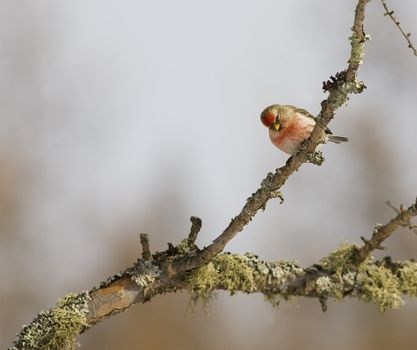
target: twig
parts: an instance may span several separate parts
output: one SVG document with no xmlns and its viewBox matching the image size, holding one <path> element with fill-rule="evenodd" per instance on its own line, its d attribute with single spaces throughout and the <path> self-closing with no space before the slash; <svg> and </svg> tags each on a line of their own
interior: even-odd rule
<svg viewBox="0 0 417 350">
<path fill-rule="evenodd" d="M 365 240 L 363 246 L 357 250 L 354 260 L 358 265 L 362 262 L 369 256 L 372 251 L 376 249 L 380 249 L 382 242 L 386 239 L 400 226 L 409 228 L 413 228 L 413 225 L 410 224 L 410 219 L 417 215 L 417 198 L 415 203 L 411 205 L 406 209 L 402 207 L 398 212 L 397 216 L 384 225 L 379 225 L 375 226 L 372 236 L 370 240 Z"/>
<path fill-rule="evenodd" d="M 385 203 L 386 203 L 388 207 L 389 207 L 393 210 L 398 214 L 400 214 L 400 210 L 393 205 L 392 205 L 390 201 L 386 201 Z"/>
<path fill-rule="evenodd" d="M 397 208 L 390 203 L 390 201 L 386 201 L 386 204 L 398 214 L 399 214 L 405 210 L 404 206 L 401 203 L 400 208 L 400 209 Z M 411 222 L 409 222 L 406 224 L 402 226 L 405 227 L 411 230 L 416 234 L 417 234 L 417 225 L 412 225 Z"/>
<path fill-rule="evenodd" d="M 417 56 L 417 51 L 410 39 L 411 34 L 410 32 L 406 33 L 402 28 L 400 25 L 400 23 L 394 15 L 394 11 L 393 10 L 389 10 L 387 5 L 385 1 L 384 0 L 380 0 L 385 10 L 384 16 L 389 16 L 394 23 L 400 31 L 402 35 L 408 43 L 408 47 L 412 50 L 414 55 Z"/>
</svg>

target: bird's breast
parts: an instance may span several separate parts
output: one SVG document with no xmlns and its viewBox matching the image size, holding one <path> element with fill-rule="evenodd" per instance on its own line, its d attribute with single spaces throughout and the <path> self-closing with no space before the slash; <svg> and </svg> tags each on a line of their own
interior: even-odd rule
<svg viewBox="0 0 417 350">
<path fill-rule="evenodd" d="M 304 117 L 302 118 L 296 118 L 291 122 L 286 124 L 283 128 L 278 131 L 270 130 L 270 137 L 273 144 L 285 152 L 289 154 L 294 154 L 299 148 L 301 143 L 310 136 L 316 122 L 310 118 Z"/>
</svg>

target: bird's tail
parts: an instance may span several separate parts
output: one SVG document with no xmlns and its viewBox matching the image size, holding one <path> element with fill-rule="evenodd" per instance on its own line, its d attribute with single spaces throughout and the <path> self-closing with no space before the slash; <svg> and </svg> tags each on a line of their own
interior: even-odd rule
<svg viewBox="0 0 417 350">
<path fill-rule="evenodd" d="M 343 142 L 347 142 L 348 140 L 348 138 L 346 137 L 332 135 L 328 135 L 328 141 L 333 142 L 338 144 Z"/>
</svg>

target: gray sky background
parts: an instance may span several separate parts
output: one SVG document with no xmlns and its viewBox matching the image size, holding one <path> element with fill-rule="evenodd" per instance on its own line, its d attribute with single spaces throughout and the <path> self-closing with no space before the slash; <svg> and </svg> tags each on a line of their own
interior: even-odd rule
<svg viewBox="0 0 417 350">
<path fill-rule="evenodd" d="M 214 239 L 240 210 L 248 196 L 256 190 L 266 173 L 284 164 L 288 157 L 272 145 L 258 117 L 263 108 L 274 103 L 293 104 L 317 114 L 324 95 L 320 83 L 345 67 L 350 48 L 348 39 L 353 21 L 354 1 L 174 1 L 0 1 L 0 279 L 0 290 L 0 346 L 5 348 L 23 323 L 28 323 L 40 309 L 52 307 L 56 299 L 72 291 L 87 289 L 132 263 L 140 253 L 138 233 L 145 232 L 151 236 L 151 249 L 163 250 L 168 242 L 176 243 L 188 233 L 190 215 L 202 217 L 203 229 L 197 242 L 202 246 Z M 367 9 L 366 32 L 372 36 L 360 74 L 368 88 L 340 109 L 330 126 L 334 133 L 349 137 L 349 144 L 323 146 L 326 161 L 322 167 L 305 165 L 283 187 L 284 206 L 273 200 L 226 249 L 239 254 L 250 250 L 266 260 L 291 259 L 305 265 L 313 263 L 346 240 L 359 242 L 360 235 L 369 235 L 375 223 L 387 221 L 394 213 L 383 202 L 410 204 L 416 197 L 417 151 L 417 61 L 395 26 L 384 16 L 380 1 L 371 1 Z M 93 329 L 80 339 L 84 349 L 122 349 L 143 346 L 159 349 L 175 343 L 181 349 L 238 349 L 306 348 L 315 349 L 385 348 L 415 349 L 416 301 L 408 301 L 404 308 L 381 315 L 374 306 L 351 300 L 329 305 L 329 311 L 323 315 L 317 301 L 295 300 L 274 309 L 258 295 L 231 297 L 221 292 L 211 305 L 209 317 L 198 308 L 189 316 L 187 295 L 158 297 L 148 305 L 139 305 Z M 416 258 L 417 238 L 403 229 L 386 243 L 394 258 Z M 405 29 L 417 37 L 417 2 L 410 0 L 390 2 Z"/>
</svg>

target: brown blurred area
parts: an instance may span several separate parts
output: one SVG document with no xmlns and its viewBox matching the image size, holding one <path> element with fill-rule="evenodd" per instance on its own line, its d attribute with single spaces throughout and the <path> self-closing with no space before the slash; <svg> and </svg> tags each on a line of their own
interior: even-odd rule
<svg viewBox="0 0 417 350">
<path fill-rule="evenodd" d="M 0 279 L 0 348 L 9 346 L 22 325 L 29 323 L 39 310 L 53 307 L 56 300 L 69 292 L 87 289 L 133 263 L 140 254 L 139 232 L 150 234 L 152 251 L 165 249 L 167 242 L 176 243 L 188 233 L 190 215 L 202 216 L 204 226 L 197 243 L 206 245 L 225 227 L 268 172 L 283 164 L 287 158 L 271 146 L 257 114 L 269 103 L 294 103 L 317 112 L 322 95 L 319 83 L 345 65 L 354 3 L 334 5 L 333 1 L 289 2 L 266 1 L 255 6 L 236 2 L 199 5 L 187 1 L 112 5 L 96 1 L 21 3 L 9 0 L 0 2 Z M 351 139 L 347 145 L 324 146 L 326 161 L 321 168 L 306 165 L 284 185 L 285 205 L 272 202 L 226 249 L 240 254 L 249 250 L 268 260 L 291 259 L 305 265 L 312 264 L 344 241 L 358 242 L 361 235 L 368 236 L 377 222 L 385 222 L 395 214 L 384 202 L 409 204 L 417 194 L 417 148 L 415 143 L 417 131 L 417 65 L 399 34 L 382 15 L 382 10 L 373 2 L 369 4 L 367 30 L 372 34 L 361 75 L 368 88 L 361 96 L 353 96 L 347 108 L 341 108 L 331 129 Z M 220 291 L 206 314 L 199 305 L 191 310 L 187 293 L 159 296 L 147 304 L 138 305 L 94 327 L 79 338 L 83 349 L 254 349 L 416 349 L 417 301 L 407 299 L 404 307 L 381 314 L 375 306 L 348 299 L 340 303 L 329 302 L 328 312 L 323 313 L 317 300 L 294 299 L 274 308 L 259 295 L 229 295 Z M 397 259 L 416 258 L 417 236 L 406 230 L 400 230 L 386 242 L 387 252 L 377 252 L 378 257 L 388 254 Z M 409 30 L 417 35 L 415 2 L 405 1 L 395 10 Z"/>
</svg>

